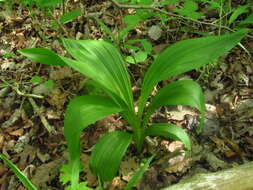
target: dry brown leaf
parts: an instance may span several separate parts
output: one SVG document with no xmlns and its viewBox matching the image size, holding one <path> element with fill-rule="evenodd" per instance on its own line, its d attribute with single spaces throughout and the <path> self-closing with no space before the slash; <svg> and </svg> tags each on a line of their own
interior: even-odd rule
<svg viewBox="0 0 253 190">
<path fill-rule="evenodd" d="M 231 139 L 229 139 L 225 137 L 224 138 L 225 141 L 228 145 L 229 143 L 229 145 L 232 149 L 238 156 L 242 157 L 243 154 L 239 146 L 236 142 Z"/>
<path fill-rule="evenodd" d="M 110 190 L 120 190 L 124 188 L 125 184 L 121 179 L 120 177 L 116 177 L 112 180 L 111 185 L 109 189 Z"/>
<path fill-rule="evenodd" d="M 35 147 L 28 145 L 27 144 L 24 148 L 24 149 L 20 154 L 19 152 L 18 157 L 20 157 L 19 161 L 17 165 L 21 168 L 24 168 L 32 163 L 36 156 L 37 147 L 36 149 Z"/>
<path fill-rule="evenodd" d="M 59 80 L 72 77 L 73 75 L 73 73 L 70 67 L 61 67 L 56 70 L 51 71 L 50 74 L 50 79 L 55 80 Z"/>
<path fill-rule="evenodd" d="M 168 151 L 171 152 L 173 152 L 179 149 L 179 150 L 183 150 L 184 146 L 182 142 L 180 141 L 174 141 L 170 143 L 168 147 Z"/>
<path fill-rule="evenodd" d="M 183 172 L 189 167 L 192 160 L 191 158 L 188 158 L 183 155 L 178 155 L 180 156 L 177 156 L 169 160 L 169 164 L 170 166 L 164 169 L 166 172 L 171 173 L 176 173 Z"/>
<path fill-rule="evenodd" d="M 24 129 L 22 128 L 15 130 L 11 132 L 9 132 L 10 135 L 17 136 L 22 136 L 24 133 Z"/>
<path fill-rule="evenodd" d="M 122 161 L 120 165 L 120 173 L 124 176 L 131 176 L 135 171 L 139 169 L 139 165 L 136 161 L 136 158 L 135 157 L 131 157 L 127 159 Z"/>
<path fill-rule="evenodd" d="M 66 160 L 67 159 L 63 157 L 59 157 L 61 158 L 52 161 L 48 163 L 40 165 L 36 170 L 36 172 L 34 176 L 33 176 L 31 180 L 37 188 L 43 189 L 50 188 L 46 185 L 49 183 L 59 174 L 59 168 Z"/>
<path fill-rule="evenodd" d="M 55 106 L 58 108 L 62 108 L 67 101 L 67 95 L 61 91 L 62 90 L 56 88 L 55 90 L 54 88 L 49 96 L 49 98 L 47 98 L 47 101 L 50 105 Z"/>
</svg>

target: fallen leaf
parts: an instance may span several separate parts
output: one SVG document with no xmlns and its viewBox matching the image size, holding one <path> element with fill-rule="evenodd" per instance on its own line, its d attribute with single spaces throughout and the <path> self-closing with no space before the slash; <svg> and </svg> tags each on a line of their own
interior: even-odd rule
<svg viewBox="0 0 253 190">
<path fill-rule="evenodd" d="M 16 130 L 8 133 L 11 135 L 16 136 L 22 136 L 24 132 L 24 130 L 25 129 L 21 128 Z"/>
</svg>

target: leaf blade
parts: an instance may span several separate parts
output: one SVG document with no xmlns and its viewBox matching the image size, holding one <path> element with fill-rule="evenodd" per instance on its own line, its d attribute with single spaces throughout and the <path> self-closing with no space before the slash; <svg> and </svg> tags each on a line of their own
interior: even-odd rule
<svg viewBox="0 0 253 190">
<path fill-rule="evenodd" d="M 0 159 L 4 160 L 4 162 L 8 165 L 18 178 L 24 185 L 26 187 L 30 190 L 38 190 L 32 183 L 23 173 L 23 172 L 19 170 L 15 164 L 5 156 L 2 154 L 0 154 Z"/>
<path fill-rule="evenodd" d="M 185 146 L 186 149 L 189 150 L 191 149 L 191 144 L 190 139 L 187 134 L 182 128 L 172 124 L 166 123 L 156 123 L 158 124 L 153 124 L 153 125 L 147 128 L 145 132 L 146 136 L 161 136 L 173 139 L 174 140 L 178 140 L 182 142 Z"/>
<path fill-rule="evenodd" d="M 234 33 L 221 36 L 215 36 L 200 38 L 191 39 L 178 42 L 169 47 L 164 51 L 156 58 L 154 62 L 149 68 L 144 78 L 142 86 L 141 96 L 139 100 L 139 115 L 142 115 L 144 107 L 150 93 L 155 85 L 159 82 L 167 78 L 186 72 L 204 65 L 217 58 L 225 53 L 234 47 L 246 34 L 248 30 L 244 29 Z"/>
<path fill-rule="evenodd" d="M 201 119 L 200 126 L 197 131 L 200 131 L 202 126 L 203 126 L 204 120 L 205 110 L 205 106 L 204 95 L 201 88 L 199 84 L 191 80 L 180 80 L 170 83 L 159 90 L 158 92 L 153 98 L 149 107 L 148 108 L 146 117 L 148 121 L 148 119 L 155 110 L 156 109 L 162 106 L 172 106 L 179 105 L 190 106 L 196 108 L 201 114 Z"/>
<path fill-rule="evenodd" d="M 68 51 L 77 61 L 70 61 L 68 65 L 72 67 L 90 78 L 99 84 L 112 93 L 109 95 L 114 99 L 121 99 L 130 110 L 133 110 L 133 97 L 132 93 L 131 88 L 130 78 L 125 65 L 122 57 L 116 48 L 111 44 L 107 42 L 100 40 L 73 40 L 64 38 L 62 40 L 63 44 Z M 68 59 L 63 59 L 67 62 L 68 62 Z M 122 102 L 117 102 L 122 105 Z"/>
<path fill-rule="evenodd" d="M 131 190 L 133 187 L 142 176 L 144 173 L 146 171 L 144 170 L 148 168 L 155 155 L 154 155 L 150 157 L 140 169 L 141 170 L 137 171 L 127 184 L 124 188 L 124 190 Z"/>
<path fill-rule="evenodd" d="M 64 123 L 64 135 L 67 141 L 70 158 L 70 163 L 72 168 L 71 181 L 71 187 L 75 190 L 78 186 L 79 175 L 80 165 L 80 137 L 81 131 L 87 127 L 88 125 L 93 123 L 96 121 L 114 113 L 122 111 L 122 108 L 115 104 L 111 99 L 104 97 L 93 95 L 88 96 L 84 96 L 76 97 L 70 101 L 65 114 Z"/>
<path fill-rule="evenodd" d="M 231 24 L 242 14 L 248 12 L 248 10 L 247 9 L 251 6 L 247 5 L 243 5 L 245 6 L 238 6 L 232 14 L 229 19 L 228 23 Z"/>
<path fill-rule="evenodd" d="M 45 64 L 53 66 L 66 66 L 65 62 L 55 53 L 52 51 L 46 48 L 31 48 L 27 49 L 24 49 L 18 50 L 19 53 L 35 62 L 38 62 L 42 64 Z"/>
<path fill-rule="evenodd" d="M 73 10 L 62 15 L 59 20 L 61 24 L 65 24 L 72 21 L 77 18 L 77 17 L 81 15 L 81 10 L 79 9 L 75 9 L 77 10 Z"/>
<path fill-rule="evenodd" d="M 98 142 L 95 146 L 92 152 L 90 160 L 90 166 L 92 170 L 92 172 L 96 174 L 102 181 L 111 181 L 116 174 L 119 167 L 120 162 L 124 155 L 131 141 L 132 137 L 132 135 L 126 132 L 122 131 L 114 131 L 103 136 Z"/>
</svg>

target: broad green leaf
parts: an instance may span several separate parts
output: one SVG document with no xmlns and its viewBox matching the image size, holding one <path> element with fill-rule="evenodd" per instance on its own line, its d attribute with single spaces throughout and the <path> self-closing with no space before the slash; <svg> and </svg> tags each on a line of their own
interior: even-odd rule
<svg viewBox="0 0 253 190">
<path fill-rule="evenodd" d="M 127 62 L 133 64 L 137 63 L 136 62 L 136 61 L 133 56 L 127 56 L 126 59 Z"/>
<path fill-rule="evenodd" d="M 36 75 L 37 76 L 33 76 L 30 81 L 30 82 L 34 83 L 38 83 L 42 82 L 42 81 L 41 77 Z"/>
<path fill-rule="evenodd" d="M 88 185 L 88 182 L 81 182 L 80 184 L 79 182 L 77 189 L 74 190 L 94 190 L 86 185 Z M 67 190 L 71 190 L 71 186 L 68 186 L 64 189 Z"/>
<path fill-rule="evenodd" d="M 77 17 L 81 15 L 81 10 L 79 9 L 77 9 L 66 13 L 61 16 L 59 21 L 60 21 L 61 24 L 65 24 L 72 21 L 77 18 Z"/>
<path fill-rule="evenodd" d="M 120 30 L 119 33 L 119 39 L 121 40 L 125 40 L 123 39 L 127 36 L 128 32 L 135 28 L 141 20 L 140 16 L 137 14 L 133 14 L 135 15 L 127 15 L 124 17 L 123 18 L 123 23 L 127 25 L 127 26 Z"/>
<path fill-rule="evenodd" d="M 70 164 L 65 164 L 61 166 L 60 170 L 60 174 L 59 178 L 60 182 L 64 185 L 71 181 L 71 170 L 72 168 Z"/>
<path fill-rule="evenodd" d="M 199 110 L 201 114 L 201 126 L 203 125 L 205 108 L 204 96 L 201 88 L 198 83 L 195 82 L 191 80 L 181 80 L 174 82 L 170 83 L 158 91 L 158 92 L 153 98 L 147 112 L 146 119 L 147 120 L 148 120 L 152 113 L 158 108 L 162 106 L 174 105 L 179 105 L 190 106 L 195 108 Z M 200 133 L 200 128 L 198 130 Z"/>
<path fill-rule="evenodd" d="M 141 95 L 139 102 L 139 116 L 141 116 L 146 102 L 148 98 L 150 93 L 155 85 L 159 82 L 173 76 L 186 72 L 204 65 L 214 60 L 223 55 L 236 45 L 246 34 L 248 30 L 242 30 L 237 32 L 230 34 L 219 36 L 215 36 L 199 38 L 192 39 L 179 42 L 169 47 L 162 52 L 155 60 L 148 70 L 144 78 Z"/>
<path fill-rule="evenodd" d="M 66 66 L 65 62 L 60 58 L 57 54 L 50 50 L 45 48 L 31 48 L 29 49 L 24 49 L 18 50 L 19 53 L 35 62 L 38 62 L 42 64 L 45 64 L 53 66 Z"/>
<path fill-rule="evenodd" d="M 110 95 L 118 104 L 123 105 L 122 101 L 129 109 L 129 110 L 133 110 L 133 97 L 131 89 L 130 79 L 127 70 L 126 66 L 120 54 L 116 48 L 108 42 L 95 40 L 82 40 L 62 39 L 63 44 L 68 51 L 76 60 L 71 60 L 66 58 L 62 58 L 68 65 L 78 71 L 87 76 L 99 84 L 110 93 Z M 119 98 L 121 101 L 120 103 Z"/>
<path fill-rule="evenodd" d="M 231 24 L 242 14 L 248 12 L 249 5 L 246 5 L 242 6 L 238 6 L 232 14 L 229 19 L 229 22 L 227 23 Z"/>
<path fill-rule="evenodd" d="M 163 5 L 168 5 L 175 4 L 179 2 L 179 0 L 163 0 L 165 1 L 161 1 L 160 4 Z"/>
<path fill-rule="evenodd" d="M 148 42 L 148 41 L 144 39 L 145 40 L 142 40 L 140 41 L 142 45 L 143 46 L 145 51 L 149 53 L 152 51 L 152 44 Z"/>
<path fill-rule="evenodd" d="M 137 25 L 140 21 L 141 20 L 139 16 L 140 15 L 134 14 L 130 15 L 127 15 L 123 17 L 123 23 L 126 24 L 133 25 Z"/>
<path fill-rule="evenodd" d="M 137 171 L 127 184 L 124 188 L 124 190 L 132 190 L 133 186 L 137 183 L 140 178 L 141 178 L 145 171 L 149 166 L 154 157 L 154 155 L 150 157 L 140 169 L 141 170 Z"/>
<path fill-rule="evenodd" d="M 190 0 L 186 0 L 188 1 L 185 1 L 184 6 L 183 8 L 175 10 L 175 12 L 177 12 L 182 15 L 185 16 L 195 19 L 199 19 L 203 14 L 204 13 L 196 12 L 198 8 L 198 4 L 195 2 Z"/>
<path fill-rule="evenodd" d="M 97 143 L 92 151 L 91 157 L 90 160 L 90 165 L 92 172 L 98 176 L 100 180 L 104 182 L 106 181 L 110 181 L 115 177 L 119 167 L 121 161 L 131 141 L 132 137 L 132 135 L 126 132 L 122 131 L 114 131 L 103 136 Z"/>
<path fill-rule="evenodd" d="M 145 39 L 138 39 L 134 40 L 129 40 L 124 44 L 126 48 L 132 49 L 135 50 L 135 51 L 140 49 L 139 47 L 135 46 L 131 45 L 135 43 L 136 43 L 136 42 L 141 44 L 143 46 L 143 50 L 146 52 L 150 53 L 152 51 L 152 47 L 151 43 L 150 43 Z"/>
<path fill-rule="evenodd" d="M 11 169 L 18 178 L 28 190 L 38 190 L 32 183 L 23 173 L 23 172 L 19 170 L 15 164 L 5 156 L 2 154 L 0 154 L 0 159 L 2 159 L 7 165 L 7 166 L 11 168 Z"/>
<path fill-rule="evenodd" d="M 138 51 L 134 56 L 137 63 L 144 62 L 146 60 L 148 55 L 147 56 L 147 52 L 143 51 Z"/>
<path fill-rule="evenodd" d="M 187 150 L 190 150 L 191 148 L 191 144 L 190 139 L 186 132 L 180 127 L 172 124 L 166 123 L 156 123 L 158 124 L 154 124 L 146 129 L 146 131 L 145 135 L 148 136 L 160 136 L 173 139 L 174 140 L 178 140 L 182 142 Z"/>
<path fill-rule="evenodd" d="M 151 5 L 155 2 L 152 0 L 140 0 L 138 1 L 139 3 L 137 4 L 142 5 Z"/>
<path fill-rule="evenodd" d="M 91 95 L 89 96 L 83 96 L 77 97 L 71 100 L 68 106 L 65 114 L 64 125 L 64 135 L 67 141 L 69 154 L 70 154 L 70 164 L 72 168 L 71 173 L 71 186 L 73 190 L 77 188 L 79 178 L 80 164 L 80 135 L 83 129 L 84 129 L 89 125 L 97 121 L 98 120 L 103 118 L 114 113 L 122 111 L 122 109 L 110 99 L 105 97 Z"/>
<path fill-rule="evenodd" d="M 55 85 L 53 80 L 48 80 L 43 83 L 47 88 L 52 89 L 54 88 L 54 84 Z"/>
<path fill-rule="evenodd" d="M 62 0 L 52 0 L 48 1 L 44 0 L 37 0 L 35 1 L 37 5 L 41 8 L 51 8 L 62 2 Z"/>
</svg>

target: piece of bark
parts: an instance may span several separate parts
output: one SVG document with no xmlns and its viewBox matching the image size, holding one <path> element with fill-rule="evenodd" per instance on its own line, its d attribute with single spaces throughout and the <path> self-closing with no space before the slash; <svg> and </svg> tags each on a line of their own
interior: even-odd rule
<svg viewBox="0 0 253 190">
<path fill-rule="evenodd" d="M 161 189 L 164 190 L 253 190 L 253 162 L 249 162 L 240 166 L 212 173 L 204 174 L 197 174 L 190 178 L 183 180 L 177 184 Z"/>
</svg>

